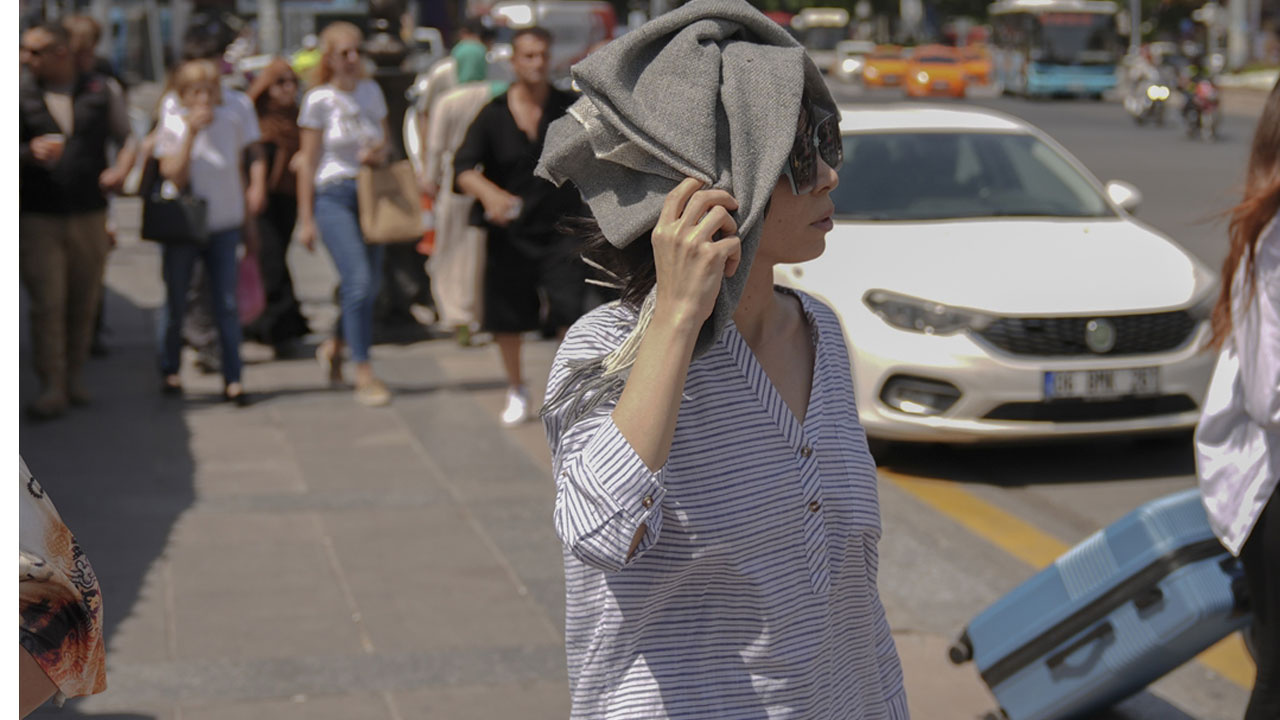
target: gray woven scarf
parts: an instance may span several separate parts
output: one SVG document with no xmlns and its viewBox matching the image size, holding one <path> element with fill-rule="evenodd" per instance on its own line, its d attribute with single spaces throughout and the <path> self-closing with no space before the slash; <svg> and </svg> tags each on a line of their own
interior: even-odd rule
<svg viewBox="0 0 1280 720">
<path fill-rule="evenodd" d="M 695 0 L 609 43 L 571 68 L 582 94 L 565 115 L 550 125 L 536 174 L 558 185 L 569 179 L 579 188 L 608 242 L 621 249 L 654 227 L 667 194 L 686 177 L 701 179 L 707 187 L 728 190 L 740 204 L 735 216 L 742 243 L 742 261 L 734 276 L 724 280 L 713 312 L 701 330 L 693 355 L 698 358 L 717 342 L 741 297 L 759 239 L 767 205 L 793 143 L 802 99 L 833 112 L 837 110 L 820 73 L 799 44 L 784 29 L 743 0 Z M 652 312 L 656 294 L 651 292 L 642 306 L 636 325 L 623 344 L 597 359 L 577 364 L 559 393 L 550 398 L 544 411 L 568 403 L 570 422 L 620 394 Z"/>
</svg>

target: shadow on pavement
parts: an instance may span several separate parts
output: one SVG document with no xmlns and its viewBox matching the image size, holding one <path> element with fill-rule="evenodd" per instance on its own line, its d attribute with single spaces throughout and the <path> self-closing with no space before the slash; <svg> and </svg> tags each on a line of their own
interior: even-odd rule
<svg viewBox="0 0 1280 720">
<path fill-rule="evenodd" d="M 1063 483 L 1102 482 L 1126 479 L 1195 475 L 1195 465 L 1190 431 L 1175 434 L 1131 439 L 1104 438 L 1018 445 L 977 445 L 893 444 L 885 453 L 877 453 L 877 461 L 880 467 L 915 476 L 1014 487 Z"/>
<path fill-rule="evenodd" d="M 159 588 L 144 588 L 145 577 L 163 552 L 175 520 L 194 503 L 194 465 L 189 446 L 190 435 L 182 413 L 182 404 L 159 395 L 152 336 L 151 311 L 108 289 L 106 301 L 110 355 L 89 361 L 85 381 L 94 396 L 93 403 L 54 421 L 39 423 L 21 421 L 19 449 L 32 471 L 49 492 L 66 524 L 75 533 L 97 573 L 103 592 L 109 685 L 112 647 L 122 623 L 138 612 L 162 613 L 165 606 Z M 29 336 L 24 308 L 20 360 L 20 397 L 26 403 L 37 391 L 30 363 Z M 31 715 L 36 718 L 81 717 L 73 700 L 61 709 L 48 705 Z M 146 716 L 134 714 L 93 715 L 102 720 L 140 720 Z M 144 627 L 165 628 L 164 618 L 144 617 Z M 165 638 L 151 638 L 154 645 L 165 647 Z"/>
</svg>

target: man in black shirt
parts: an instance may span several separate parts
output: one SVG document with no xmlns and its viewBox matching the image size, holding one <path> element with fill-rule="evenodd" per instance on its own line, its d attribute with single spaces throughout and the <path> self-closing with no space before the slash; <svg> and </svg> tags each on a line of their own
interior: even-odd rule
<svg viewBox="0 0 1280 720">
<path fill-rule="evenodd" d="M 549 325 L 559 328 L 560 336 L 583 312 L 585 270 L 576 252 L 578 240 L 558 233 L 554 227 L 561 218 L 583 214 L 580 196 L 571 184 L 559 187 L 533 175 L 549 124 L 564 113 L 576 98 L 551 86 L 547 78 L 551 35 L 539 27 L 519 30 L 512 39 L 512 65 L 516 79 L 507 92 L 500 95 L 478 113 L 454 159 L 455 186 L 480 201 L 473 208 L 472 223 L 488 229 L 484 296 L 484 326 L 495 335 L 509 384 L 503 424 L 515 425 L 532 417 L 521 371 L 521 333 L 540 328 L 541 305 L 538 290 L 546 294 Z"/>
<path fill-rule="evenodd" d="M 25 69 L 19 87 L 19 224 L 20 276 L 31 298 L 34 367 L 41 382 L 41 395 L 28 409 L 39 419 L 61 415 L 69 403 L 84 404 L 89 398 L 80 376 L 88 355 L 109 243 L 107 232 L 107 192 L 118 189 L 132 160 L 121 152 L 114 167 L 107 164 L 107 143 L 127 147 L 130 133 L 127 116 L 105 77 L 77 70 L 67 31 L 59 24 L 46 24 L 29 29 L 21 35 L 20 57 Z"/>
</svg>

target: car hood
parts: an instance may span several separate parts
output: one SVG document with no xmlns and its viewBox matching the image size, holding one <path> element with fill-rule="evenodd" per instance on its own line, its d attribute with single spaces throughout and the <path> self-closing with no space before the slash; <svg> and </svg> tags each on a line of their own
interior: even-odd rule
<svg viewBox="0 0 1280 720">
<path fill-rule="evenodd" d="M 1209 270 L 1171 240 L 1133 221 L 1123 219 L 1055 220 L 977 220 L 919 223 L 879 222 L 841 222 L 828 234 L 825 254 L 814 261 L 781 269 L 781 280 L 822 295 L 843 308 L 860 300 L 869 289 L 880 289 L 950 305 L 1012 315 L 1118 313 L 1184 306 L 1201 298 L 1214 281 Z"/>
</svg>

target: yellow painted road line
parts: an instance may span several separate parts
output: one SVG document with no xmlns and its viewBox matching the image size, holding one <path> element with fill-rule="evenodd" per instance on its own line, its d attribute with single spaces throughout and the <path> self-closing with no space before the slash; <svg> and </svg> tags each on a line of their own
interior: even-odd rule
<svg viewBox="0 0 1280 720">
<path fill-rule="evenodd" d="M 963 526 L 968 530 L 1038 570 L 1051 564 L 1071 547 L 1019 518 L 983 500 L 956 483 L 909 476 L 881 469 L 880 477 Z M 1234 633 L 1197 656 L 1199 662 L 1240 687 L 1248 689 L 1253 685 L 1256 669 L 1239 633 Z"/>
</svg>

